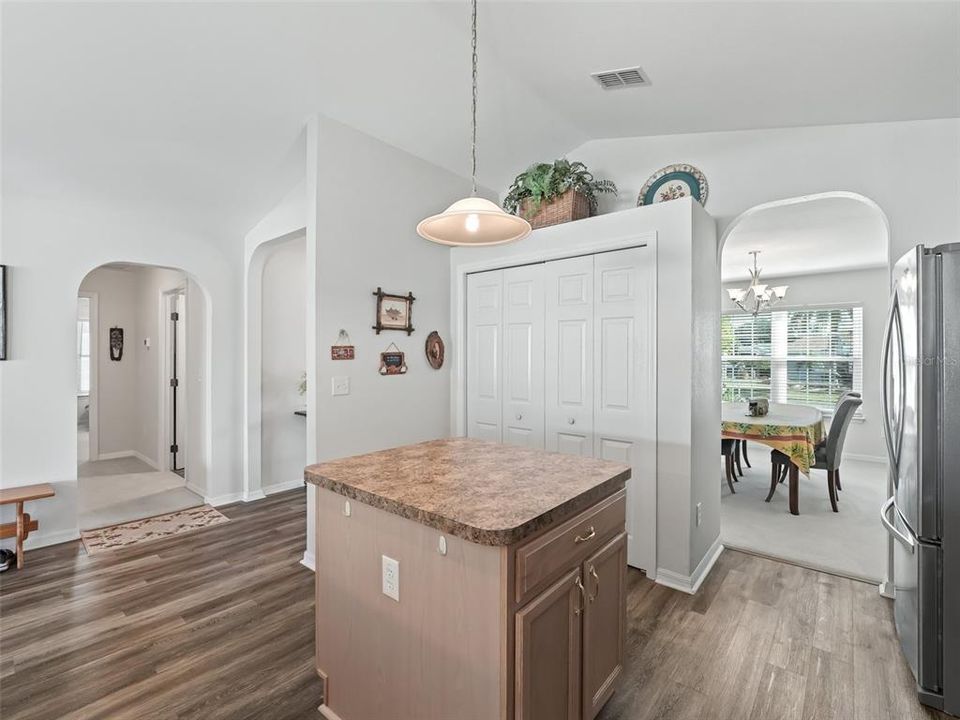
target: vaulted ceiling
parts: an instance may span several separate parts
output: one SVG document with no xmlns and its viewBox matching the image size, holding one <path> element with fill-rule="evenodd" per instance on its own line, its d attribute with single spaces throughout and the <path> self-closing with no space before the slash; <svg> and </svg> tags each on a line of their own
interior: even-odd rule
<svg viewBox="0 0 960 720">
<path fill-rule="evenodd" d="M 468 3 L 448 2 L 246 3 L 3 3 L 2 8 L 3 192 L 86 194 L 154 211 L 223 235 L 244 232 L 279 198 L 276 192 L 299 160 L 292 151 L 308 116 L 321 112 L 460 174 L 468 174 L 469 66 Z M 588 140 L 607 137 L 960 116 L 959 4 L 950 2 L 712 2 L 584 2 L 554 3 L 480 1 L 480 180 L 499 192 L 528 162 L 556 157 Z M 653 81 L 651 87 L 603 92 L 588 73 L 634 65 L 641 65 Z M 390 191 L 372 177 L 367 192 Z"/>
</svg>

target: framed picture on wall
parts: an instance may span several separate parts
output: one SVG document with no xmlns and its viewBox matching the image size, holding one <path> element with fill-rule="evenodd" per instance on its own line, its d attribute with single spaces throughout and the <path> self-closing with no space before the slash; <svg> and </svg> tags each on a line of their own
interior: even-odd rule
<svg viewBox="0 0 960 720">
<path fill-rule="evenodd" d="M 394 330 L 403 331 L 410 335 L 414 330 L 412 323 L 412 304 L 415 299 L 411 292 L 405 296 L 385 293 L 379 286 L 373 295 L 377 296 L 376 323 L 373 327 L 378 335 L 382 330 Z"/>
</svg>

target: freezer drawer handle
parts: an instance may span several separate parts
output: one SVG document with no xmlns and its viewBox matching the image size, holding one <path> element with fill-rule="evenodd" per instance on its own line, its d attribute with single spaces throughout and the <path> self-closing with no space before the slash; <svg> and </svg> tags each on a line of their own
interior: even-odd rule
<svg viewBox="0 0 960 720">
<path fill-rule="evenodd" d="M 898 530 L 889 518 L 890 511 L 894 509 L 895 495 L 886 501 L 881 509 L 881 521 L 890 534 L 902 544 L 912 554 L 915 549 L 915 542 L 912 538 Z"/>
</svg>

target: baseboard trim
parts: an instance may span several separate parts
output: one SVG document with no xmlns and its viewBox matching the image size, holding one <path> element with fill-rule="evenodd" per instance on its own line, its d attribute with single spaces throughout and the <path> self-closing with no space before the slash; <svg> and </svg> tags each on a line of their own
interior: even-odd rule
<svg viewBox="0 0 960 720">
<path fill-rule="evenodd" d="M 259 490 L 255 491 L 247 492 L 242 493 L 242 498 L 243 502 L 250 502 L 258 500 L 264 499 L 266 496 L 263 490 Z"/>
<path fill-rule="evenodd" d="M 204 489 L 193 483 L 187 481 L 185 484 L 185 488 L 198 495 L 206 501 Z"/>
<path fill-rule="evenodd" d="M 724 548 L 718 536 L 698 565 L 692 575 L 688 576 L 663 568 L 657 568 L 655 581 L 659 584 L 689 594 L 695 594 L 709 574 Z"/>
<path fill-rule="evenodd" d="M 306 567 L 310 570 L 315 572 L 316 568 L 315 563 L 315 558 L 314 553 L 309 551 L 305 551 L 300 563 Z"/>
<path fill-rule="evenodd" d="M 850 453 L 844 453 L 845 459 L 881 464 L 887 464 L 888 462 L 887 458 L 880 456 L 876 456 Z"/>
<path fill-rule="evenodd" d="M 58 544 L 79 540 L 80 536 L 79 528 L 73 528 L 71 529 L 46 533 L 39 531 L 31 533 L 24 543 L 24 550 L 31 550 Z"/>
<path fill-rule="evenodd" d="M 888 580 L 881 582 L 878 586 L 879 594 L 883 597 L 891 599 L 895 598 L 894 586 L 893 582 Z"/>
<path fill-rule="evenodd" d="M 215 507 L 223 505 L 235 503 L 243 500 L 243 493 L 232 493 L 220 496 L 204 496 L 204 501 L 205 503 Z"/>
<path fill-rule="evenodd" d="M 298 478 L 291 481 L 272 484 L 272 485 L 263 486 L 262 491 L 265 495 L 270 495 L 303 487 L 305 484 L 304 478 Z"/>
<path fill-rule="evenodd" d="M 126 451 L 121 451 L 106 453 L 99 453 L 97 459 L 98 460 L 107 460 L 131 457 L 137 458 L 148 465 L 155 470 L 159 471 L 158 465 L 151 459 L 139 452 L 134 450 L 124 450 Z"/>
</svg>

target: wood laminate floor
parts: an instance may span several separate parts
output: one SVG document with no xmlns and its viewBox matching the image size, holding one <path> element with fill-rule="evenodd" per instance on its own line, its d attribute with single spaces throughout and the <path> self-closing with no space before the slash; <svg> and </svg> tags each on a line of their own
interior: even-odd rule
<svg viewBox="0 0 960 720">
<path fill-rule="evenodd" d="M 231 523 L 90 558 L 76 542 L 29 552 L 25 571 L 0 574 L 0 716 L 5 720 L 32 718 L 243 719 L 317 719 L 321 688 L 313 668 L 313 577 L 299 562 L 304 549 L 305 491 L 296 490 L 253 503 L 219 508 Z M 943 716 L 921 709 L 913 694 L 910 674 L 899 654 L 889 605 L 871 586 L 735 552 L 725 552 L 701 591 L 693 597 L 656 585 L 637 572 L 630 573 L 628 657 L 625 682 L 600 715 L 603 720 L 730 719 L 905 720 Z"/>
</svg>

